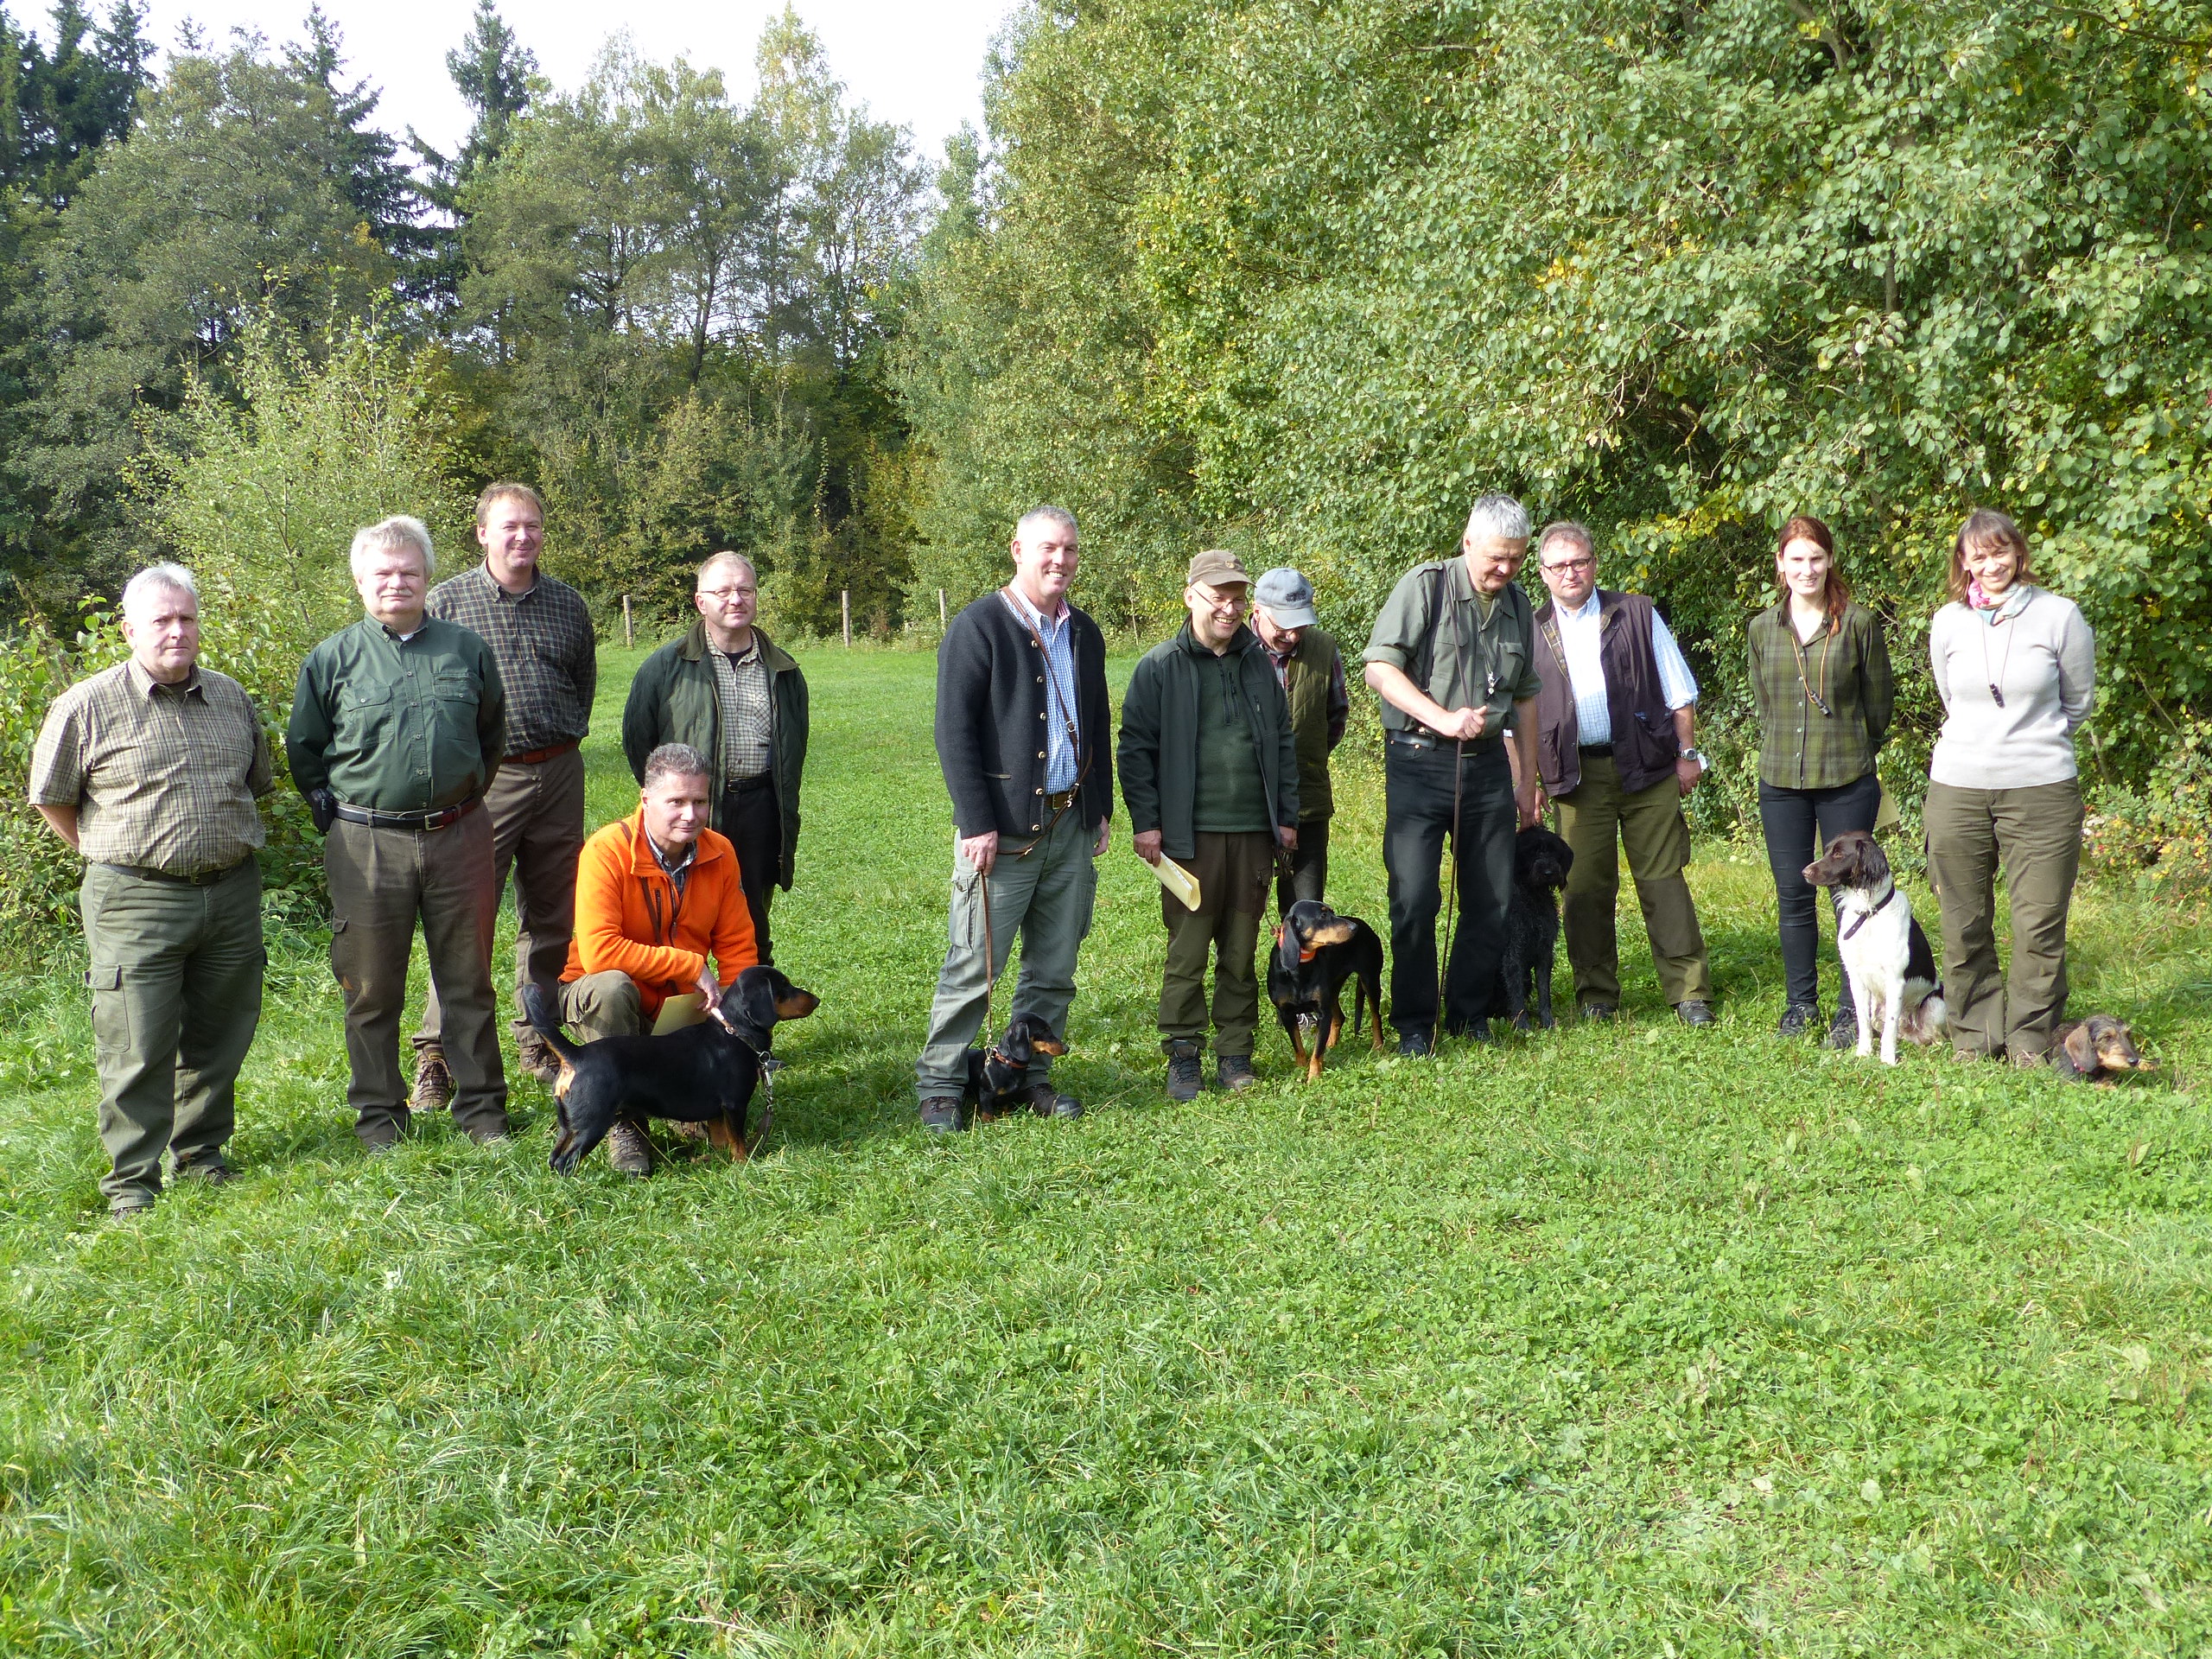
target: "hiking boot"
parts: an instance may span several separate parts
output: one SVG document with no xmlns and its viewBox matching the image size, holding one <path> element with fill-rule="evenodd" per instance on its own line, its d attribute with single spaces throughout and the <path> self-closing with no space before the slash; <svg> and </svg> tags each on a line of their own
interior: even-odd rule
<svg viewBox="0 0 2212 1659">
<path fill-rule="evenodd" d="M 1607 1023 L 1616 1019 L 1618 1012 L 1617 1005 L 1601 1001 L 1592 1001 L 1582 1004 L 1580 1009 L 1580 1019 L 1584 1023 Z"/>
<path fill-rule="evenodd" d="M 616 1171 L 636 1179 L 643 1179 L 650 1174 L 652 1166 L 652 1154 L 645 1132 L 639 1125 L 626 1122 L 618 1122 L 606 1137 L 610 1165 Z"/>
<path fill-rule="evenodd" d="M 449 1110 L 454 1094 L 454 1083 L 444 1059 L 438 1051 L 427 1049 L 420 1052 L 413 1088 L 408 1103 L 410 1112 L 420 1114 Z"/>
<path fill-rule="evenodd" d="M 944 1135 L 961 1132 L 965 1128 L 960 1119 L 960 1101 L 951 1096 L 935 1096 L 922 1100 L 920 1106 L 920 1122 L 925 1132 L 933 1136 Z"/>
<path fill-rule="evenodd" d="M 533 1031 L 522 1037 L 518 1043 L 518 1057 L 520 1068 L 550 1089 L 557 1083 L 561 1071 L 558 1057 L 545 1040 Z"/>
<path fill-rule="evenodd" d="M 1716 1023 L 1716 1017 L 1708 1002 L 1700 999 L 1688 999 L 1676 1005 L 1677 1016 L 1684 1025 L 1694 1027 L 1711 1027 Z"/>
<path fill-rule="evenodd" d="M 1848 1001 L 1840 1006 L 1823 1040 L 1822 1046 L 1829 1050 L 1842 1050 L 1855 1049 L 1859 1038 L 1859 1029 L 1854 1006 Z"/>
<path fill-rule="evenodd" d="M 1401 1033 L 1395 1052 L 1401 1056 L 1411 1058 L 1426 1058 L 1433 1053 L 1433 1043 L 1430 1033 L 1427 1028 L 1411 1028 Z"/>
<path fill-rule="evenodd" d="M 1487 1015 L 1462 1024 L 1447 1025 L 1446 1031 L 1447 1036 L 1476 1044 L 1489 1044 L 1494 1039 Z"/>
<path fill-rule="evenodd" d="M 1171 1100 L 1184 1102 L 1196 1100 L 1202 1090 L 1199 1045 L 1187 1040 L 1177 1040 L 1168 1046 L 1166 1092 Z"/>
<path fill-rule="evenodd" d="M 173 1179 L 176 1181 L 195 1180 L 210 1186 L 222 1185 L 239 1179 L 238 1174 L 217 1155 L 191 1160 L 175 1165 Z"/>
<path fill-rule="evenodd" d="M 1249 1056 L 1220 1055 L 1217 1057 L 1217 1080 L 1218 1087 L 1231 1092 L 1236 1092 L 1255 1085 L 1258 1081 Z"/>
<path fill-rule="evenodd" d="M 1050 1119 L 1071 1120 L 1082 1116 L 1084 1109 L 1080 1102 L 1075 1097 L 1060 1093 L 1048 1082 L 1030 1086 L 1024 1094 L 1030 1109 L 1037 1116 Z"/>
<path fill-rule="evenodd" d="M 1821 1011 L 1817 1003 L 1791 1003 L 1786 1007 L 1777 1028 L 1777 1034 L 1785 1038 L 1801 1037 L 1818 1025 Z"/>
</svg>

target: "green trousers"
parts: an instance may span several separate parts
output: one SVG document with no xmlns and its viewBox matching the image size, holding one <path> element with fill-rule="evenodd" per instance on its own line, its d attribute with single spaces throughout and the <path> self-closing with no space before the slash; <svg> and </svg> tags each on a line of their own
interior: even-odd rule
<svg viewBox="0 0 2212 1659">
<path fill-rule="evenodd" d="M 1019 856 L 1002 847 L 986 878 L 955 850 L 946 949 L 930 1013 L 927 1035 L 915 1068 L 918 1099 L 960 1098 L 966 1084 L 966 1050 L 981 1031 L 988 992 L 1002 973 L 1019 938 L 1022 961 L 1011 996 L 998 1005 L 995 1022 L 1026 1014 L 1036 1017 L 1064 1044 L 1073 997 L 1078 951 L 1091 926 L 1097 880 L 1092 848 L 1097 826 L 1084 827 L 1075 810 L 1060 814 L 1043 836 Z M 1041 1053 L 1034 1057 L 1026 1077 L 1031 1086 L 1048 1082 L 1052 1058 Z M 988 908 L 989 958 L 986 961 L 986 897 Z M 990 1042 L 1001 1033 L 981 1033 Z"/>
<path fill-rule="evenodd" d="M 2066 925 L 2080 858 L 2083 810 L 2077 779 L 2009 790 L 1976 790 L 1931 783 L 1923 810 L 1929 879 L 1938 899 L 1942 930 L 1942 981 L 1954 1046 L 1964 1055 L 2045 1055 L 2067 999 Z M 1994 877 L 2001 865 L 2009 894 L 2012 951 L 2010 974 L 2000 974 L 1994 929 Z"/>
<path fill-rule="evenodd" d="M 1205 975 L 1211 954 L 1214 975 L 1211 1020 L 1216 1055 L 1249 1058 L 1255 1049 L 1260 996 L 1255 963 L 1255 946 L 1274 873 L 1273 835 L 1262 831 L 1236 834 L 1197 833 L 1195 855 L 1185 866 L 1200 883 L 1201 908 L 1194 912 L 1163 890 L 1162 912 L 1169 934 L 1159 1015 L 1163 1049 L 1179 1039 L 1205 1044 L 1209 1025 Z"/>
<path fill-rule="evenodd" d="M 79 899 L 91 964 L 88 973 L 98 1071 L 102 1089 L 98 1128 L 112 1167 L 100 1185 L 112 1210 L 149 1205 L 162 1188 L 162 1154 L 168 1150 L 180 1175 L 223 1164 L 222 1152 L 235 1127 L 235 1080 L 258 1027 L 264 964 L 258 864 L 250 857 L 226 877 L 206 887 L 162 881 L 97 862 L 87 866 Z"/>
<path fill-rule="evenodd" d="M 419 922 L 442 1010 L 442 1046 L 454 1084 L 453 1121 L 474 1137 L 507 1132 L 506 1090 L 489 968 L 499 899 L 493 884 L 493 834 L 487 815 L 479 808 L 445 829 L 430 832 L 373 828 L 339 819 L 325 840 L 325 863 L 333 912 L 332 967 L 344 994 L 346 1039 L 351 1075 L 347 1100 L 358 1115 L 357 1135 L 371 1150 L 395 1143 L 409 1119 L 397 1046 L 412 943 Z"/>
<path fill-rule="evenodd" d="M 1684 873 L 1692 853 L 1678 783 L 1672 774 L 1637 792 L 1624 793 L 1612 756 L 1585 753 L 1581 758 L 1581 781 L 1572 793 L 1554 798 L 1561 835 L 1574 852 L 1562 909 L 1562 921 L 1578 1003 L 1620 1003 L 1616 913 L 1619 888 L 1619 852 L 1624 849 L 1638 897 L 1662 995 L 1669 1005 L 1713 997 L 1707 950 Z"/>
</svg>

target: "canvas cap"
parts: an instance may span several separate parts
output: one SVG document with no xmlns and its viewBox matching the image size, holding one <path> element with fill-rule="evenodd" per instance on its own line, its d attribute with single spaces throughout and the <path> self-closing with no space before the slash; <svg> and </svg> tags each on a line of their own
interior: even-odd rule
<svg viewBox="0 0 2212 1659">
<path fill-rule="evenodd" d="M 1279 567 L 1262 573 L 1252 592 L 1252 602 L 1268 612 L 1274 626 L 1285 628 L 1303 628 L 1318 625 L 1319 618 L 1313 607 L 1313 584 L 1294 567 Z"/>
<path fill-rule="evenodd" d="M 1218 587 L 1231 583 L 1249 585 L 1250 577 L 1244 566 L 1236 553 L 1218 549 L 1202 551 L 1192 557 L 1188 567 L 1185 584 Z"/>
</svg>

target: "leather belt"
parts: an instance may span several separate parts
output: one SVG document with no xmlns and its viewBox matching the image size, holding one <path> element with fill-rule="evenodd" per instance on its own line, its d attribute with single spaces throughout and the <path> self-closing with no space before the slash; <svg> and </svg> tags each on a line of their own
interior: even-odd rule
<svg viewBox="0 0 2212 1659">
<path fill-rule="evenodd" d="M 753 777 L 726 779 L 725 787 L 728 791 L 753 791 L 772 786 L 773 779 L 772 772 L 765 772 Z"/>
<path fill-rule="evenodd" d="M 1078 792 L 1077 789 L 1072 787 L 1068 790 L 1046 796 L 1046 804 L 1047 810 L 1055 812 L 1064 811 L 1075 802 Z"/>
<path fill-rule="evenodd" d="M 1614 753 L 1614 745 L 1610 741 L 1603 743 L 1578 745 L 1578 752 L 1581 754 L 1611 758 Z"/>
<path fill-rule="evenodd" d="M 426 832 L 438 831 L 458 822 L 481 804 L 480 796 L 453 807 L 421 813 L 388 813 L 375 811 L 342 802 L 336 804 L 335 813 L 340 819 L 376 829 Z"/>
<path fill-rule="evenodd" d="M 501 764 L 538 764 L 576 749 L 580 747 L 580 740 L 569 740 L 543 747 L 505 756 Z"/>
<path fill-rule="evenodd" d="M 251 860 L 251 855 L 223 868 L 189 874 L 180 874 L 149 867 L 109 864 L 107 868 L 139 879 L 168 884 L 201 887 L 216 885 L 235 874 Z"/>
</svg>

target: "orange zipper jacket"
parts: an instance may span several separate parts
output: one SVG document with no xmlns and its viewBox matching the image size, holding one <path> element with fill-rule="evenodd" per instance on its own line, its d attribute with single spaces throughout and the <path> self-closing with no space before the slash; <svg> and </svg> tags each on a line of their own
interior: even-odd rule
<svg viewBox="0 0 2212 1659">
<path fill-rule="evenodd" d="M 757 959 L 757 947 L 732 842 L 714 830 L 702 830 L 680 901 L 643 828 L 641 810 L 591 836 L 580 855 L 575 898 L 575 926 L 562 982 L 571 982 L 589 973 L 624 971 L 639 985 L 643 1017 L 650 1027 L 667 997 L 695 989 L 697 977 L 710 954 L 725 988 Z"/>
</svg>

